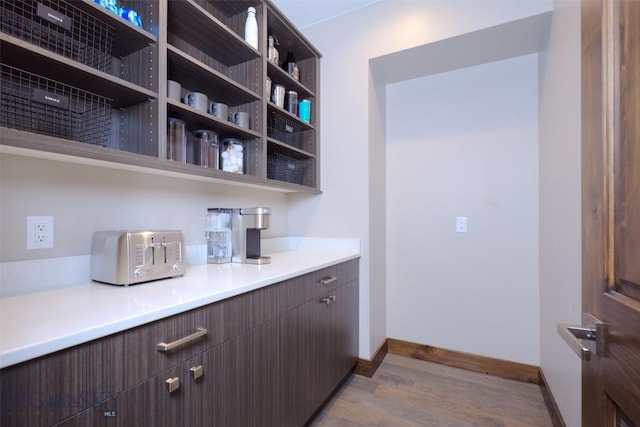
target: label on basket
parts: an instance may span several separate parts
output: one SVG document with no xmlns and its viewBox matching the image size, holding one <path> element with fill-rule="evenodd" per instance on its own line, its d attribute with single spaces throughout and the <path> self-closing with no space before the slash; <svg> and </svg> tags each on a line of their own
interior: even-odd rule
<svg viewBox="0 0 640 427">
<path fill-rule="evenodd" d="M 41 3 L 37 3 L 36 15 L 69 31 L 71 31 L 72 23 L 72 19 L 69 17 L 60 13 L 57 11 Z"/>
<path fill-rule="evenodd" d="M 33 101 L 57 107 L 62 108 L 68 108 L 69 104 L 69 98 L 65 96 L 60 95 L 44 91 L 40 89 L 33 89 L 32 96 Z"/>
<path fill-rule="evenodd" d="M 293 126 L 286 124 L 285 127 L 285 131 L 289 133 L 293 133 L 294 131 L 294 130 Z"/>
</svg>

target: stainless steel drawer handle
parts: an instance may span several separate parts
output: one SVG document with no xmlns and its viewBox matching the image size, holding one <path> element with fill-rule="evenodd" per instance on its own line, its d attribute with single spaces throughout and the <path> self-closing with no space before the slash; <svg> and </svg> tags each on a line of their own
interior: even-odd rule
<svg viewBox="0 0 640 427">
<path fill-rule="evenodd" d="M 324 285 L 327 285 L 334 282 L 338 280 L 337 276 L 328 276 L 330 277 L 321 278 L 319 282 Z"/>
<path fill-rule="evenodd" d="M 172 393 L 176 391 L 180 388 L 180 382 L 179 377 L 173 377 L 175 378 L 170 378 L 165 381 L 168 387 L 169 394 L 170 393 Z"/>
<path fill-rule="evenodd" d="M 321 299 L 321 302 L 323 302 L 328 305 L 332 302 L 336 301 L 336 296 L 332 295 Z"/>
<path fill-rule="evenodd" d="M 203 376 L 203 369 L 202 365 L 198 365 L 190 368 L 190 371 L 192 375 L 193 379 L 197 379 Z"/>
<path fill-rule="evenodd" d="M 157 351 L 166 352 L 181 346 L 190 342 L 200 337 L 207 335 L 207 328 L 198 327 L 196 332 L 190 335 L 177 340 L 167 344 L 163 342 L 158 343 L 156 347 Z"/>
</svg>

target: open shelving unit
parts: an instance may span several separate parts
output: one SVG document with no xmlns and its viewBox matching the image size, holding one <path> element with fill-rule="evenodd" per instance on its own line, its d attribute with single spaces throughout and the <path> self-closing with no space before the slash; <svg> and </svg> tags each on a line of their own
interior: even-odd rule
<svg viewBox="0 0 640 427">
<path fill-rule="evenodd" d="M 135 169 L 146 172 L 289 192 L 320 192 L 318 91 L 320 54 L 269 0 L 183 0 L 119 1 L 119 5 L 136 10 L 142 18 L 143 27 L 139 28 L 90 0 L 16 0 L 1 3 L 0 44 L 2 66 L 0 128 L 2 151 L 82 163 L 93 162 L 104 167 Z M 166 160 L 167 124 L 169 117 L 185 121 L 190 147 L 195 141 L 192 131 L 206 129 L 218 133 L 220 141 L 229 137 L 243 142 L 245 157 L 244 174 L 235 174 L 193 164 Z M 166 88 L 168 79 L 180 82 L 183 95 L 190 91 L 206 93 L 208 100 L 228 104 L 230 113 L 247 112 L 250 118 L 249 127 L 245 128 L 167 97 Z M 298 93 L 298 99 L 309 99 L 313 105 L 309 123 L 272 103 L 266 88 L 266 78 Z M 292 79 L 280 66 L 267 61 L 267 37 L 272 34 L 278 38 L 281 59 L 289 49 L 294 52 L 300 69 L 299 80 Z M 255 49 L 244 41 L 243 35 L 247 9 L 256 7 L 259 30 L 259 47 Z M 41 18 L 40 7 L 60 13 L 65 25 Z M 98 130 L 90 138 L 72 129 Z M 71 130 L 64 130 L 58 121 L 67 121 Z"/>
</svg>

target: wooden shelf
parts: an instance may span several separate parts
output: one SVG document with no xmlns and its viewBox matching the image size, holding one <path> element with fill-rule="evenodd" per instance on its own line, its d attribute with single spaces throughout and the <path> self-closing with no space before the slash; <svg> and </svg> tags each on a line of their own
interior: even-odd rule
<svg viewBox="0 0 640 427">
<path fill-rule="evenodd" d="M 118 169 L 195 181 L 203 181 L 236 186 L 249 187 L 278 192 L 304 192 L 320 194 L 320 191 L 314 188 L 273 180 L 267 180 L 255 176 L 230 173 L 189 164 L 162 160 L 155 157 L 115 150 L 75 141 L 40 135 L 8 128 L 0 127 L 0 153 L 12 154 L 27 157 L 40 158 L 77 164 L 89 165 L 111 169 Z"/>
<path fill-rule="evenodd" d="M 271 62 L 267 61 L 268 74 L 272 81 L 272 84 L 279 84 L 284 86 L 289 90 L 295 90 L 298 94 L 298 100 L 315 97 L 315 93 L 298 81 L 294 79 L 280 67 Z"/>
<path fill-rule="evenodd" d="M 177 118 L 189 123 L 191 128 L 196 129 L 209 129 L 218 132 L 222 138 L 230 137 L 242 139 L 247 139 L 260 138 L 263 136 L 259 133 L 239 126 L 227 120 L 220 119 L 215 116 L 208 114 L 182 103 L 169 99 L 167 100 L 168 108 L 168 113 L 169 117 Z"/>
<path fill-rule="evenodd" d="M 316 155 L 307 151 L 297 148 L 279 141 L 272 138 L 267 138 L 268 146 L 267 151 L 268 153 L 275 152 L 291 157 L 295 159 L 299 159 L 316 158 Z"/>
<path fill-rule="evenodd" d="M 260 52 L 254 49 L 222 22 L 192 0 L 182 0 L 178 1 L 169 1 L 169 18 L 168 31 L 175 34 L 194 47 L 227 66 L 233 66 L 260 57 Z"/>
<path fill-rule="evenodd" d="M 168 56 L 168 78 L 172 80 L 178 80 L 183 87 L 187 87 L 193 90 L 205 92 L 209 91 L 215 94 L 216 99 L 229 105 L 238 105 L 261 100 L 261 97 L 256 93 L 248 89 L 198 60 L 182 52 L 170 44 L 167 48 Z M 206 88 L 201 88 L 204 82 L 206 82 Z"/>
<path fill-rule="evenodd" d="M 294 123 L 302 128 L 302 130 L 313 130 L 316 128 L 312 124 L 305 122 L 295 115 L 271 102 L 268 102 L 268 111 L 269 113 L 273 112 L 283 116 L 290 120 L 292 120 Z"/>
<path fill-rule="evenodd" d="M 72 3 L 77 7 L 93 17 L 114 27 L 116 31 L 112 47 L 112 54 L 117 57 L 122 57 L 142 49 L 147 46 L 157 43 L 157 37 L 147 31 L 136 26 L 117 15 L 103 8 L 92 0 L 82 0 L 82 1 Z"/>
<path fill-rule="evenodd" d="M 291 50 L 296 53 L 296 58 L 298 61 L 310 58 L 320 58 L 321 54 L 299 33 L 289 21 L 282 17 L 281 13 L 269 2 L 269 12 L 267 18 L 268 33 L 274 35 L 278 38 L 279 44 L 280 59 L 284 59 L 287 50 Z"/>
<path fill-rule="evenodd" d="M 34 69 L 33 64 L 38 64 L 37 74 L 43 77 L 54 80 L 112 99 L 114 108 L 122 108 L 156 98 L 157 93 L 77 62 L 3 33 L 0 33 L 0 51 L 2 51 L 2 63 L 8 65 L 28 71 Z"/>
<path fill-rule="evenodd" d="M 246 12 L 249 7 L 256 7 L 257 2 L 253 0 L 215 0 L 215 8 L 228 17 L 236 15 L 240 13 Z"/>
</svg>

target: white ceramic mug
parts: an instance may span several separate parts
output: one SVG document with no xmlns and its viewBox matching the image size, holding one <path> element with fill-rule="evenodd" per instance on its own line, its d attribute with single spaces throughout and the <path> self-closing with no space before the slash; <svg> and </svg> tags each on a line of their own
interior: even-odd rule
<svg viewBox="0 0 640 427">
<path fill-rule="evenodd" d="M 181 85 L 178 81 L 168 80 L 167 83 L 167 98 L 180 102 L 181 100 Z"/>
<path fill-rule="evenodd" d="M 188 92 L 185 96 L 185 103 L 190 106 L 200 111 L 207 112 L 208 102 L 208 97 L 204 93 L 196 92 Z"/>
</svg>

